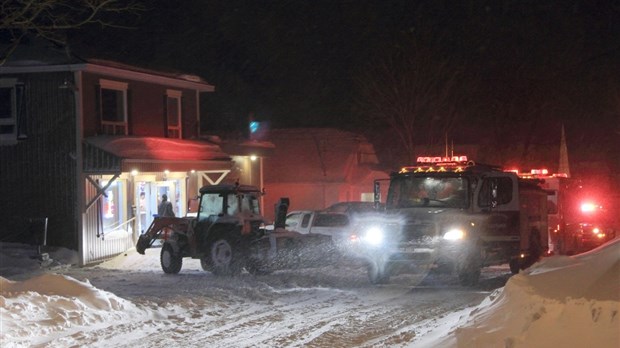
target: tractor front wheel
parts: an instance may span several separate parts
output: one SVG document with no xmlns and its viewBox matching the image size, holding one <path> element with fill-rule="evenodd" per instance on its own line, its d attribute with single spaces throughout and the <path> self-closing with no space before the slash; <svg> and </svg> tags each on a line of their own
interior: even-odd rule
<svg viewBox="0 0 620 348">
<path fill-rule="evenodd" d="M 168 274 L 178 274 L 182 267 L 182 257 L 173 251 L 175 250 L 170 243 L 166 242 L 162 247 L 160 256 L 160 260 L 161 266 L 164 272 Z"/>
</svg>

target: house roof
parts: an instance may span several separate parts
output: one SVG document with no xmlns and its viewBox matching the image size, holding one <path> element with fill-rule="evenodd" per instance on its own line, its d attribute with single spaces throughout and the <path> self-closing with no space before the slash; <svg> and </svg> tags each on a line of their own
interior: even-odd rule
<svg viewBox="0 0 620 348">
<path fill-rule="evenodd" d="M 350 132 L 329 128 L 296 128 L 292 129 L 273 129 L 268 132 L 266 140 L 274 144 L 275 146 L 272 156 L 266 157 L 264 161 L 265 180 L 269 182 L 341 182 L 345 181 L 354 182 L 366 178 L 377 164 L 374 148 L 363 136 Z"/>
<path fill-rule="evenodd" d="M 67 49 L 44 39 L 38 38 L 32 38 L 21 44 L 17 48 L 0 68 L 0 73 L 23 73 L 69 71 L 83 71 L 104 74 L 121 78 L 157 83 L 177 87 L 195 89 L 202 92 L 214 92 L 214 87 L 201 77 L 186 73 L 156 70 L 148 69 L 113 61 L 94 58 L 84 59 L 72 53 Z"/>
<path fill-rule="evenodd" d="M 263 157 L 267 157 L 272 156 L 275 146 L 273 143 L 266 141 L 254 141 L 250 140 L 244 141 L 232 141 L 229 140 L 222 142 L 221 146 L 225 152 L 231 155 L 236 156 L 249 156 L 253 155 Z"/>
</svg>

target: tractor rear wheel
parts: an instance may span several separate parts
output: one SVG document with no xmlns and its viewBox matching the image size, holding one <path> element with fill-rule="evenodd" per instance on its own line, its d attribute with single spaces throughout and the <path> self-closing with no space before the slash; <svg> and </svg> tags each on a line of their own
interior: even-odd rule
<svg viewBox="0 0 620 348">
<path fill-rule="evenodd" d="M 243 266 L 242 262 L 241 247 L 232 238 L 223 236 L 218 236 L 208 244 L 209 255 L 204 258 L 206 268 L 216 275 L 237 275 L 240 273 Z"/>
</svg>

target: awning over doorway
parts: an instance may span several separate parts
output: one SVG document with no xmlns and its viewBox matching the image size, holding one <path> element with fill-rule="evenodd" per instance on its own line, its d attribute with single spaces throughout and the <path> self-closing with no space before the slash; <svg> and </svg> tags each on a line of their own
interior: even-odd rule
<svg viewBox="0 0 620 348">
<path fill-rule="evenodd" d="M 219 145 L 204 141 L 151 137 L 115 136 L 98 136 L 85 139 L 84 154 L 84 173 L 109 173 L 128 172 L 135 170 L 142 172 L 150 172 L 167 170 L 172 171 L 185 171 L 230 170 L 232 163 L 230 156 L 222 151 Z"/>
</svg>

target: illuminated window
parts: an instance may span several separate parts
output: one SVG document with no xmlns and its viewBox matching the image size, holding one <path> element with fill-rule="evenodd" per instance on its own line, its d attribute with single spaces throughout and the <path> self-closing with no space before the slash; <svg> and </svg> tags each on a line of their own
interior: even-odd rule
<svg viewBox="0 0 620 348">
<path fill-rule="evenodd" d="M 167 125 L 167 138 L 182 138 L 181 107 L 181 99 L 182 93 L 179 91 L 171 90 L 167 90 L 166 95 L 166 103 Z"/>
<path fill-rule="evenodd" d="M 127 92 L 128 84 L 121 82 L 105 80 L 100 80 L 99 103 L 101 119 L 101 128 L 103 134 L 114 135 L 128 135 L 127 106 Z"/>
<path fill-rule="evenodd" d="M 16 144 L 19 133 L 19 124 L 20 116 L 25 110 L 23 103 L 24 103 L 24 85 L 17 83 L 17 79 L 0 79 L 0 144 L 7 145 Z"/>
<path fill-rule="evenodd" d="M 116 180 L 109 186 L 102 197 L 102 220 L 104 233 L 120 230 L 127 230 L 128 226 L 127 222 L 127 218 L 124 207 L 126 199 L 125 194 L 125 187 L 122 180 Z M 102 186 L 108 185 L 106 181 L 103 181 Z"/>
</svg>

